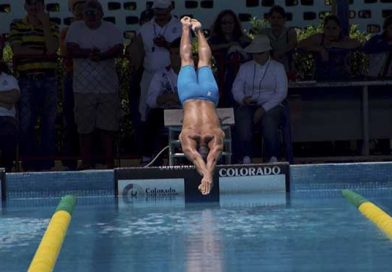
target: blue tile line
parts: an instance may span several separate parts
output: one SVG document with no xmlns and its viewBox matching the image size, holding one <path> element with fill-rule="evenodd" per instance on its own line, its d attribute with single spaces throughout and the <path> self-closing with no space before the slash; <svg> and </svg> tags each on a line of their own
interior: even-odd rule
<svg viewBox="0 0 392 272">
<path fill-rule="evenodd" d="M 109 195 L 114 193 L 114 184 L 113 180 L 114 176 L 114 170 L 92 170 L 90 171 L 80 171 L 58 172 L 39 172 L 11 173 L 7 174 L 7 189 L 9 198 L 44 197 L 54 197 L 61 196 L 65 194 L 75 194 L 79 196 L 90 196 Z"/>
<path fill-rule="evenodd" d="M 348 163 L 328 164 L 290 165 L 291 183 L 291 191 L 295 192 L 325 190 L 337 190 L 346 189 L 367 190 L 392 189 L 392 162 L 372 162 L 370 163 Z M 109 196 L 114 194 L 114 170 L 90 170 L 88 171 L 46 172 L 7 173 L 7 189 L 9 199 L 47 197 L 58 197 L 68 193 L 80 196 Z"/>
</svg>

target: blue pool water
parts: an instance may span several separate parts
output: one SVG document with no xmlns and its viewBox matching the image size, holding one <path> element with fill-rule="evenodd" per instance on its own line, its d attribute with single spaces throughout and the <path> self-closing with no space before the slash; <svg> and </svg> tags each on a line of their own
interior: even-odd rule
<svg viewBox="0 0 392 272">
<path fill-rule="evenodd" d="M 227 196 L 218 204 L 197 204 L 185 205 L 181 199 L 141 199 L 128 203 L 112 197 L 89 197 L 79 198 L 55 271 L 89 272 L 132 271 L 234 271 L 388 271 L 392 265 L 392 242 L 357 210 L 341 196 L 338 190 L 330 190 L 308 191 L 304 190 L 285 195 L 237 195 Z M 23 199 L 9 201 L 0 213 L 0 271 L 26 271 L 59 199 Z M 392 189 L 357 191 L 389 213 L 392 214 Z"/>
</svg>

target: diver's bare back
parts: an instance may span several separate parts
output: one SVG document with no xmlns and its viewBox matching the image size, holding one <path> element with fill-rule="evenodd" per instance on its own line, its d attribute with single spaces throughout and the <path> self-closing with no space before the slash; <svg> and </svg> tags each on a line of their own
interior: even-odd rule
<svg viewBox="0 0 392 272">
<path fill-rule="evenodd" d="M 184 108 L 183 131 L 191 131 L 195 134 L 201 137 L 209 135 L 216 137 L 222 135 L 223 131 L 221 129 L 219 120 L 216 112 L 215 105 L 211 102 L 207 100 L 189 100 L 185 102 L 183 106 Z"/>
</svg>

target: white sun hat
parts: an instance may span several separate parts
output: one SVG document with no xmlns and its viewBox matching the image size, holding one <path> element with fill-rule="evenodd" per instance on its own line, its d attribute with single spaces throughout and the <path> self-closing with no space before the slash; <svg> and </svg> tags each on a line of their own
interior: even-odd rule
<svg viewBox="0 0 392 272">
<path fill-rule="evenodd" d="M 253 54 L 256 53 L 260 53 L 271 50 L 272 48 L 271 49 L 270 39 L 265 35 L 258 35 L 252 40 L 251 44 L 244 49 L 245 52 Z"/>
</svg>

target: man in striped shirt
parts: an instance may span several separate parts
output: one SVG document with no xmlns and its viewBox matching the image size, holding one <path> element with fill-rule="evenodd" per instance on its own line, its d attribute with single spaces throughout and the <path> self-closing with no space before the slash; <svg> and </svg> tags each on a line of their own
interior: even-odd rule
<svg viewBox="0 0 392 272">
<path fill-rule="evenodd" d="M 55 124 L 57 105 L 57 81 L 56 77 L 57 57 L 57 53 L 59 42 L 58 26 L 52 22 L 44 9 L 45 5 L 43 0 L 25 0 L 24 6 L 27 13 L 26 17 L 16 20 L 11 23 L 9 40 L 14 54 L 14 68 L 17 73 L 21 92 L 21 96 L 19 108 L 20 129 L 21 135 L 20 150 L 23 163 L 24 170 L 41 170 L 50 169 L 53 165 L 53 158 L 56 149 L 55 132 Z M 38 118 L 40 118 L 40 141 L 35 141 L 35 128 Z M 39 161 L 33 162 L 39 157 L 41 157 Z"/>
</svg>

